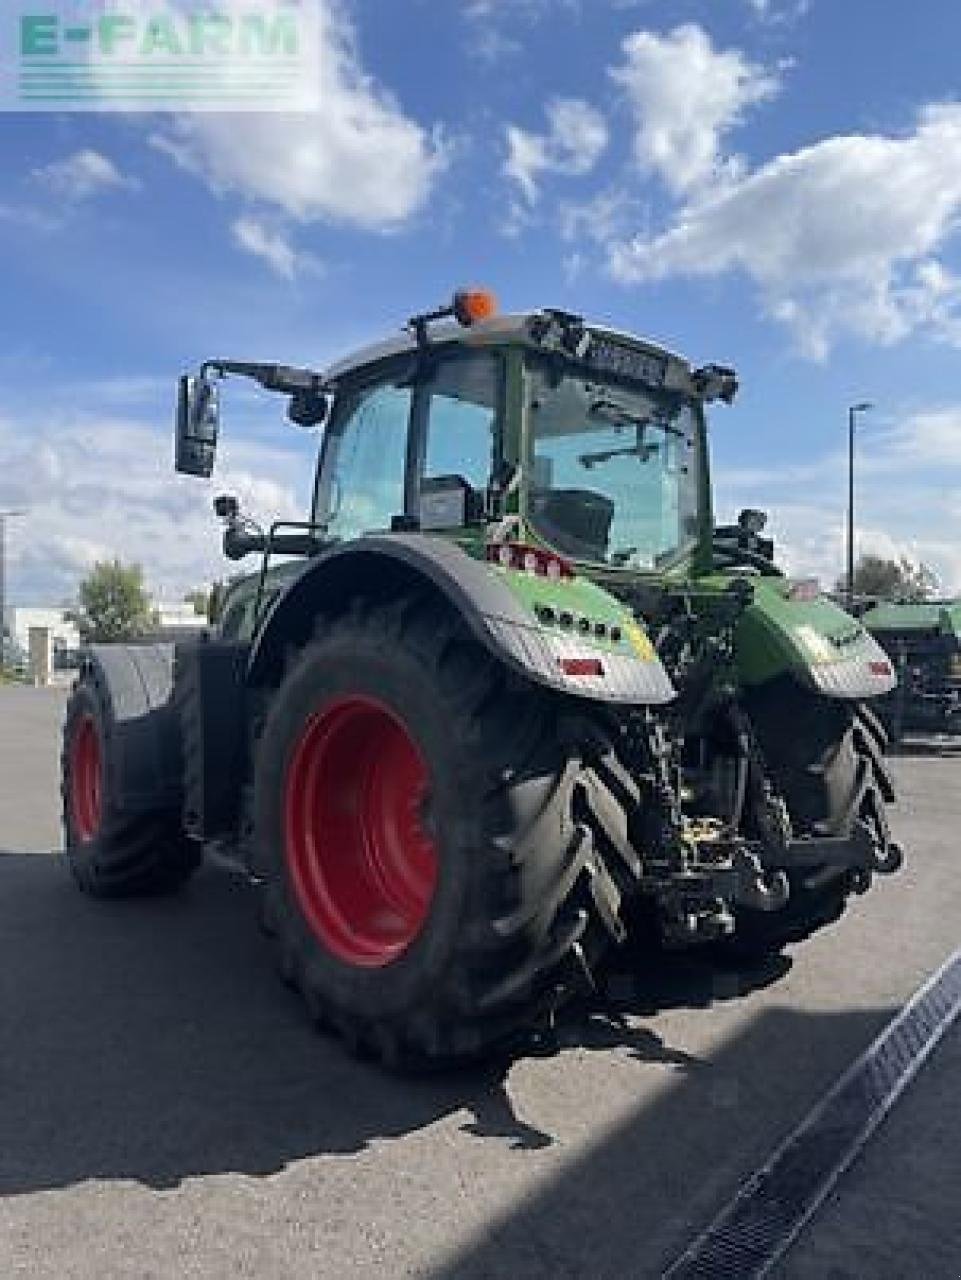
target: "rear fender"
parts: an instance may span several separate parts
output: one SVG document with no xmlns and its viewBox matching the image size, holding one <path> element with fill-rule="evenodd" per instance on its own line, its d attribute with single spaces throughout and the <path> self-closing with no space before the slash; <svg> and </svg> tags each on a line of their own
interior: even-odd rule
<svg viewBox="0 0 961 1280">
<path fill-rule="evenodd" d="M 344 607 L 354 596 L 384 600 L 403 592 L 428 589 L 443 599 L 461 616 L 477 640 L 509 668 L 539 684 L 570 695 L 606 703 L 653 705 L 667 702 L 675 696 L 671 682 L 644 631 L 612 596 L 582 579 L 548 580 L 474 558 L 452 541 L 434 535 L 396 534 L 366 537 L 336 547 L 317 557 L 275 602 L 258 633 L 251 652 L 248 679 L 253 685 L 274 684 L 280 679 L 286 648 L 307 642 L 318 614 Z"/>
</svg>

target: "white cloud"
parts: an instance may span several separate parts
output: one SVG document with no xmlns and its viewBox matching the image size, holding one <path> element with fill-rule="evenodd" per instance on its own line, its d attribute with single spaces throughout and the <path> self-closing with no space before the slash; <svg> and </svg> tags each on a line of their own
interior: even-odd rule
<svg viewBox="0 0 961 1280">
<path fill-rule="evenodd" d="M 133 179 L 123 175 L 112 161 L 101 153 L 89 148 L 79 150 L 68 157 L 31 170 L 31 178 L 65 200 L 72 202 L 77 202 L 112 189 L 135 189 L 139 184 Z"/>
<path fill-rule="evenodd" d="M 918 328 L 927 328 L 946 340 L 961 343 L 961 285 L 934 256 L 956 229 L 961 212 L 961 105 L 925 107 L 914 131 L 906 136 L 857 135 L 833 137 L 771 160 L 752 173 L 690 199 L 680 210 L 673 226 L 660 234 L 639 236 L 611 246 L 610 265 L 615 278 L 631 283 L 681 276 L 714 276 L 741 270 L 757 284 L 766 312 L 792 327 L 805 352 L 821 359 L 840 335 L 852 333 L 883 345 L 893 343 Z"/>
<path fill-rule="evenodd" d="M 216 192 L 230 191 L 272 205 L 301 221 L 321 220 L 369 229 L 388 229 L 400 225 L 423 206 L 448 157 L 445 144 L 404 113 L 397 101 L 362 68 L 352 32 L 333 0 L 320 0 L 319 49 L 322 107 L 314 113 L 249 113 L 240 118 L 230 114 L 200 113 L 175 117 L 170 126 L 151 140 L 182 167 L 201 176 Z"/>
<path fill-rule="evenodd" d="M 961 526 L 961 405 L 946 405 L 917 410 L 893 426 L 872 428 L 860 443 L 856 469 L 856 553 L 908 559 L 932 567 L 946 592 L 961 592 L 961 544 L 956 533 Z M 760 506 L 768 510 L 779 561 L 795 575 L 812 574 L 831 586 L 841 573 L 845 554 L 846 456 L 840 449 L 791 465 L 780 459 L 748 469 L 717 466 L 715 478 L 719 519 L 730 519 L 742 506 Z"/>
<path fill-rule="evenodd" d="M 647 30 L 634 32 L 621 44 L 627 62 L 611 70 L 612 77 L 627 93 L 635 118 L 634 156 L 643 170 L 657 173 L 674 193 L 683 193 L 723 175 L 736 175 L 742 164 L 736 156 L 723 156 L 721 146 L 725 135 L 741 122 L 746 110 L 773 97 L 779 88 L 777 77 L 747 59 L 739 49 L 715 50 L 709 35 L 697 24 L 685 24 L 662 36 Z"/>
<path fill-rule="evenodd" d="M 514 125 L 507 126 L 506 135 L 508 154 L 504 166 L 504 174 L 516 183 L 528 204 L 534 205 L 539 195 L 538 181 L 544 173 L 554 173 L 572 176 L 584 175 L 594 167 L 609 142 L 607 125 L 601 113 L 585 101 L 571 98 L 558 98 L 548 103 L 546 110 L 548 129 L 546 133 L 533 133 Z"/>
<path fill-rule="evenodd" d="M 906 423 L 893 429 L 883 441 L 884 453 L 890 456 L 892 469 L 901 472 L 906 468 L 921 468 L 941 473 L 945 470 L 955 470 L 961 476 L 961 406 L 947 406 L 920 411 L 911 416 Z M 954 497 L 961 518 L 961 490 Z"/>
<path fill-rule="evenodd" d="M 493 65 L 522 52 L 523 48 L 522 42 L 493 25 L 478 24 L 470 39 L 469 50 L 479 60 Z"/>
<path fill-rule="evenodd" d="M 231 226 L 231 234 L 238 247 L 265 262 L 275 273 L 288 280 L 304 274 L 316 275 L 324 273 L 322 264 L 311 255 L 298 251 L 283 231 L 250 216 L 244 216 L 236 219 Z"/>
<path fill-rule="evenodd" d="M 520 54 L 524 48 L 524 35 L 548 16 L 575 19 L 582 13 L 582 0 L 463 0 L 462 9 L 468 28 L 467 48 L 471 55 L 493 66 L 507 58 Z"/>
<path fill-rule="evenodd" d="M 809 12 L 811 5 L 811 0 L 747 0 L 748 6 L 755 18 L 764 23 L 774 25 L 794 22 L 804 17 Z"/>
<path fill-rule="evenodd" d="M 543 18 L 551 11 L 566 10 L 572 14 L 580 11 L 581 0 L 464 0 L 463 9 L 466 18 L 471 22 L 484 23 L 503 18 L 513 21 L 520 19 L 530 22 Z"/>
<path fill-rule="evenodd" d="M 842 575 L 846 556 L 846 527 L 843 508 L 840 502 L 832 509 L 825 505 L 775 501 L 769 504 L 769 533 L 775 540 L 777 562 L 795 577 L 816 577 L 825 588 L 832 588 Z M 935 574 L 939 592 L 946 594 L 961 593 L 961 548 L 936 527 L 913 528 L 901 512 L 888 512 L 881 503 L 874 506 L 867 520 L 858 517 L 855 533 L 855 556 L 872 555 L 895 560 L 906 559 L 914 565 L 925 565 Z"/>
<path fill-rule="evenodd" d="M 175 599 L 192 587 L 239 570 L 220 556 L 220 529 L 210 507 L 214 492 L 237 492 L 243 507 L 255 516 L 303 520 L 307 510 L 316 442 L 311 437 L 287 435 L 288 448 L 241 442 L 225 433 L 214 479 L 206 482 L 174 474 L 171 436 L 137 419 L 53 409 L 33 421 L 0 419 L 0 453 L 7 462 L 0 480 L 0 506 L 26 507 L 28 515 L 9 524 L 8 543 L 11 599 L 23 603 L 58 603 L 74 596 L 79 578 L 95 560 L 114 557 L 142 563 L 149 588 L 155 596 Z"/>
<path fill-rule="evenodd" d="M 6 222 L 14 226 L 42 233 L 49 233 L 60 229 L 63 224 L 63 218 L 52 214 L 43 209 L 28 205 L 14 205 L 0 203 L 0 222 Z"/>
<path fill-rule="evenodd" d="M 582 244 L 586 242 L 604 247 L 620 240 L 647 220 L 648 212 L 646 204 L 626 190 L 613 186 L 584 201 L 565 201 L 560 204 L 558 214 L 558 227 L 562 239 L 569 244 Z"/>
</svg>

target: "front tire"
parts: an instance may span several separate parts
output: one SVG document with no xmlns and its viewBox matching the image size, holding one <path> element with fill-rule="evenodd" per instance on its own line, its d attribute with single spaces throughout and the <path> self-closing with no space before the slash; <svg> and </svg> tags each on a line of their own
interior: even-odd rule
<svg viewBox="0 0 961 1280">
<path fill-rule="evenodd" d="M 79 678 L 68 701 L 63 732 L 61 766 L 65 853 L 72 876 L 82 890 L 98 897 L 126 897 L 168 893 L 179 887 L 200 864 L 200 847 L 185 837 L 177 808 L 131 808 L 116 788 L 117 769 L 111 753 L 116 750 L 116 729 L 106 694 L 92 667 Z"/>
<path fill-rule="evenodd" d="M 784 681 L 752 695 L 746 706 L 763 756 L 763 765 L 776 793 L 785 799 L 794 835 L 849 836 L 858 822 L 866 823 L 881 846 L 890 844 L 885 806 L 894 800 L 894 789 L 884 758 L 888 738 L 878 717 L 868 705 L 821 698 L 792 682 Z M 852 892 L 867 889 L 870 873 L 839 870 L 835 876 L 810 883 L 811 871 L 789 873 L 790 897 L 783 909 L 769 913 L 742 909 L 736 913 L 736 931 L 726 948 L 742 959 L 763 959 L 839 920 Z"/>
<path fill-rule="evenodd" d="M 276 938 L 282 973 L 300 989 L 313 1016 L 337 1029 L 352 1048 L 406 1066 L 472 1055 L 509 1041 L 577 989 L 610 941 L 597 902 L 620 900 L 587 792 L 581 735 L 561 732 L 560 699 L 515 680 L 470 638 L 461 622 L 436 604 L 412 599 L 384 608 L 359 608 L 327 625 L 295 659 L 273 700 L 256 751 L 254 800 L 257 859 L 267 878 L 264 919 Z"/>
</svg>

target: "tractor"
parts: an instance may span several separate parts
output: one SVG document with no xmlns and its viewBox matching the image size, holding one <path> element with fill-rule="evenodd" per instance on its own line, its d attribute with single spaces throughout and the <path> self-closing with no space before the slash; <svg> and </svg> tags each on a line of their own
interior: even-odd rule
<svg viewBox="0 0 961 1280">
<path fill-rule="evenodd" d="M 888 654 L 899 676 L 897 688 L 880 700 L 878 710 L 892 739 L 898 741 L 908 734 L 961 734 L 961 600 L 928 600 L 919 602 L 875 602 L 861 614 L 862 623 Z"/>
<path fill-rule="evenodd" d="M 324 370 L 214 358 L 178 383 L 176 470 L 209 479 L 214 465 L 225 379 L 247 377 L 287 401 L 287 417 L 321 436 L 312 505 L 304 520 L 258 525 L 231 494 L 215 498 L 227 558 L 259 557 L 259 568 L 230 582 L 214 625 L 185 640 L 88 647 L 66 713 L 62 764 L 66 859 L 80 888 L 103 897 L 174 890 L 193 873 L 206 846 L 228 852 L 257 885 L 283 977 L 301 992 L 312 1018 L 387 1065 L 419 1066 L 486 1053 L 548 1023 L 564 1000 L 597 987 L 612 948 L 646 930 L 669 948 L 703 944 L 752 956 L 773 953 L 838 917 L 849 899 L 902 862 L 885 816 L 894 793 L 884 759 L 885 733 L 869 702 L 895 686 L 891 662 L 863 627 L 812 587 L 778 572 L 759 511 L 714 528 L 705 408 L 735 399 L 736 373 L 719 365 L 694 366 L 666 349 L 555 309 L 501 315 L 485 290 L 460 290 L 450 305 L 414 317 L 396 335 Z"/>
</svg>

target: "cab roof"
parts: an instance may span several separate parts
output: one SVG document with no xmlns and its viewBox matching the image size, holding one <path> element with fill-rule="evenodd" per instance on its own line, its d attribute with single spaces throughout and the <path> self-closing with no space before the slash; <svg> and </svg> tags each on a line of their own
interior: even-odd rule
<svg viewBox="0 0 961 1280">
<path fill-rule="evenodd" d="M 430 345 L 434 347 L 456 344 L 466 347 L 481 347 L 516 342 L 539 350 L 542 344 L 534 337 L 539 325 L 562 313 L 545 310 L 503 314 L 465 326 L 452 319 L 431 323 L 428 333 Z M 417 352 L 418 344 L 416 335 L 412 328 L 406 328 L 386 339 L 366 346 L 331 364 L 324 372 L 325 381 L 334 383 L 391 357 Z M 677 373 L 690 377 L 691 367 L 687 360 L 660 345 L 604 325 L 584 322 L 585 326 L 592 334 L 613 340 L 622 345 L 666 357 Z"/>
</svg>

